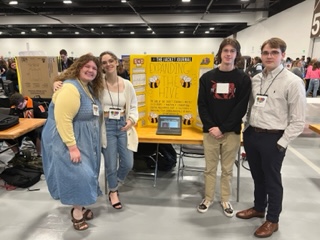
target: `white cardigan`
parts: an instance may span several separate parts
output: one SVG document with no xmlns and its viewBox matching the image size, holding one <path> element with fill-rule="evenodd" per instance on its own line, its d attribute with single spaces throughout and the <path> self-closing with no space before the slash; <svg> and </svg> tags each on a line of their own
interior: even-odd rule
<svg viewBox="0 0 320 240">
<path fill-rule="evenodd" d="M 134 125 L 138 120 L 138 114 L 137 99 L 135 91 L 133 86 L 131 82 L 122 78 L 118 76 L 120 80 L 124 82 L 124 93 L 126 101 L 126 105 L 125 114 L 126 120 L 130 119 L 134 121 Z M 138 136 L 136 130 L 134 126 L 127 131 L 127 148 L 132 151 L 136 152 L 138 147 Z M 101 132 L 102 136 L 101 135 L 102 147 L 105 148 L 107 147 L 107 136 L 104 119 L 103 119 Z"/>
</svg>

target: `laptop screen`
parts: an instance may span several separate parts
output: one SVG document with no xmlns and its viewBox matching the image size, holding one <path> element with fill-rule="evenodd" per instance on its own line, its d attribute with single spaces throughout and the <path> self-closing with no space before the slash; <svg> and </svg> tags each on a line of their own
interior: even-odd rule
<svg viewBox="0 0 320 240">
<path fill-rule="evenodd" d="M 158 118 L 158 127 L 157 134 L 181 134 L 181 119 L 182 119 L 180 115 L 159 115 Z"/>
</svg>

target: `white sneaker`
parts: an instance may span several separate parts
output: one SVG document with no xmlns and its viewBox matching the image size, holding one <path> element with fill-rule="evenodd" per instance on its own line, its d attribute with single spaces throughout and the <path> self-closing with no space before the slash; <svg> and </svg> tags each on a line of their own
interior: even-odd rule
<svg viewBox="0 0 320 240">
<path fill-rule="evenodd" d="M 232 206 L 230 202 L 221 202 L 221 204 L 223 211 L 226 216 L 231 218 L 232 217 L 234 216 L 234 211 Z"/>
<path fill-rule="evenodd" d="M 211 200 L 211 202 L 205 199 L 204 198 L 197 208 L 198 212 L 203 213 L 207 212 L 208 208 L 212 205 L 213 202 Z"/>
</svg>

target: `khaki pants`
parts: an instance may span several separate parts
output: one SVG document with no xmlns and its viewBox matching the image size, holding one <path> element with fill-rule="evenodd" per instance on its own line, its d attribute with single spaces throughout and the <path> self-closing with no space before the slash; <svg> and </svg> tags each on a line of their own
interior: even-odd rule
<svg viewBox="0 0 320 240">
<path fill-rule="evenodd" d="M 204 148 L 206 167 L 204 172 L 205 184 L 205 199 L 209 201 L 213 201 L 216 183 L 216 179 L 217 167 L 220 159 L 221 163 L 221 177 L 220 181 L 221 201 L 224 202 L 228 202 L 231 195 L 231 182 L 233 174 L 233 165 L 235 161 L 237 153 L 239 149 L 240 145 L 240 135 L 231 132 L 224 134 L 224 137 L 220 139 L 216 139 L 208 133 L 204 133 Z"/>
</svg>

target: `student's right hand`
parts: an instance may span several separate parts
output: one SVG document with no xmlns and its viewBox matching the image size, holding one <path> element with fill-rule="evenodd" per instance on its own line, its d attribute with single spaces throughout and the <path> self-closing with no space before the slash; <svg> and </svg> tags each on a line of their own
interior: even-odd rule
<svg viewBox="0 0 320 240">
<path fill-rule="evenodd" d="M 72 145 L 74 146 L 70 146 L 68 147 L 70 155 L 70 158 L 73 163 L 77 163 L 81 162 L 81 155 L 79 150 L 77 146 L 78 145 Z"/>
<path fill-rule="evenodd" d="M 53 88 L 54 92 L 58 90 L 62 87 L 63 83 L 62 81 L 57 81 L 53 83 Z"/>
</svg>

